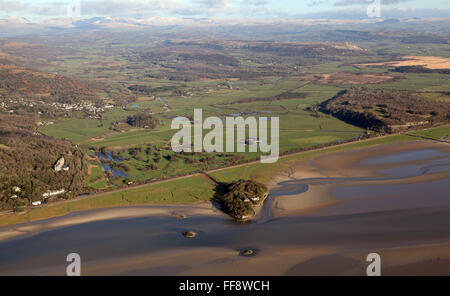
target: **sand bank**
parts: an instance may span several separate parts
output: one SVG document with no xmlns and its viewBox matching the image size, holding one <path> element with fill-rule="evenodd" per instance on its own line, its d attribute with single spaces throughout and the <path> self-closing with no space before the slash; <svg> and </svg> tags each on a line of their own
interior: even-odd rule
<svg viewBox="0 0 450 296">
<path fill-rule="evenodd" d="M 7 240 L 22 235 L 31 234 L 58 228 L 71 226 L 79 224 L 101 221 L 112 219 L 122 219 L 143 217 L 156 216 L 173 216 L 174 218 L 195 216 L 198 215 L 224 215 L 219 211 L 209 202 L 203 202 L 193 205 L 183 205 L 139 206 L 103 209 L 70 214 L 66 216 L 52 219 L 19 225 L 0 227 L 0 241 Z"/>
<path fill-rule="evenodd" d="M 272 215 L 277 216 L 283 216 L 303 214 L 314 214 L 324 209 L 335 205 L 341 202 L 333 192 L 342 187 L 363 186 L 373 186 L 374 190 L 381 186 L 430 183 L 434 181 L 450 179 L 450 171 L 435 172 L 419 175 L 393 177 L 387 176 L 386 172 L 399 167 L 403 167 L 407 169 L 411 166 L 418 167 L 432 161 L 436 162 L 447 159 L 450 155 L 450 144 L 427 141 L 415 141 L 406 143 L 386 145 L 325 155 L 314 160 L 301 163 L 290 169 L 289 173 L 279 175 L 276 179 L 278 185 L 272 184 L 272 191 L 283 182 L 295 182 L 307 184 L 309 188 L 307 192 L 293 195 L 285 195 L 277 196 L 271 199 Z M 414 154 L 407 155 L 418 151 L 437 151 L 433 154 L 429 153 L 428 157 L 416 158 Z M 399 161 L 382 160 L 387 155 L 399 155 Z M 408 207 L 414 207 L 414 204 L 408 203 Z M 379 161 L 369 162 L 370 158 Z M 321 181 L 332 178 L 328 182 Z"/>
</svg>

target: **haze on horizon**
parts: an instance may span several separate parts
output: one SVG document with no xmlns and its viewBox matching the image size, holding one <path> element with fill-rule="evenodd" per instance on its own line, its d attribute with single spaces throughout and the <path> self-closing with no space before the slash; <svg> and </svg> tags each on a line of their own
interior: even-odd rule
<svg viewBox="0 0 450 296">
<path fill-rule="evenodd" d="M 107 0 L 79 0 L 81 11 L 81 18 L 100 17 L 123 17 L 146 18 L 157 16 L 164 17 L 203 18 L 240 18 L 244 19 L 259 18 L 317 18 L 340 19 L 362 19 L 367 18 L 366 11 L 369 4 L 375 0 L 305 0 L 301 1 L 295 0 Z M 0 18 L 23 17 L 35 21 L 45 21 L 46 19 L 67 17 L 67 7 L 78 0 L 0 0 Z M 381 0 L 382 18 L 405 18 L 418 17 L 429 18 L 433 17 L 440 18 L 450 17 L 450 2 L 446 0 Z"/>
</svg>

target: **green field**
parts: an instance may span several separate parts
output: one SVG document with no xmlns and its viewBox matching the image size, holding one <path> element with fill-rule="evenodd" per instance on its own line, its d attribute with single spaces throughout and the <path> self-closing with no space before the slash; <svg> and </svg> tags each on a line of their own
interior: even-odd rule
<svg viewBox="0 0 450 296">
<path fill-rule="evenodd" d="M 443 138 L 444 138 L 449 141 L 450 137 L 450 126 L 448 125 L 444 125 L 446 126 L 443 126 L 431 129 L 417 131 L 409 133 L 410 134 L 416 136 L 424 137 L 426 138 L 439 140 Z"/>
<path fill-rule="evenodd" d="M 365 130 L 343 122 L 331 116 L 312 111 L 308 108 L 332 98 L 341 91 L 353 87 L 382 88 L 388 90 L 413 91 L 430 100 L 450 101 L 448 74 L 426 73 L 398 73 L 387 67 L 361 67 L 357 64 L 398 59 L 398 55 L 433 55 L 448 57 L 444 44 L 419 44 L 404 43 L 395 39 L 404 35 L 400 32 L 390 32 L 388 44 L 377 41 L 360 41 L 357 45 L 368 50 L 364 54 L 327 56 L 321 54 L 319 59 L 302 59 L 303 55 L 291 57 L 272 53 L 262 54 L 231 50 L 218 53 L 228 54 L 239 61 L 237 68 L 249 73 L 258 73 L 250 78 L 228 78 L 224 75 L 210 79 L 186 79 L 169 77 L 168 73 L 173 69 L 185 74 L 207 74 L 216 70 L 201 59 L 192 61 L 175 58 L 169 58 L 155 61 L 135 54 L 135 50 L 152 51 L 160 45 L 158 38 L 145 40 L 125 46 L 118 44 L 112 45 L 106 40 L 100 39 L 92 44 L 81 42 L 72 53 L 50 62 L 47 71 L 57 71 L 71 77 L 100 81 L 108 86 L 108 91 L 101 93 L 101 98 L 124 103 L 104 113 L 102 120 L 73 118 L 61 120 L 39 130 L 45 134 L 53 137 L 70 139 L 77 144 L 88 154 L 103 147 L 120 155 L 124 159 L 113 168 L 129 176 L 107 178 L 100 167 L 96 167 L 85 183 L 87 188 L 98 190 L 125 187 L 130 183 L 162 179 L 225 166 L 260 158 L 260 153 L 217 153 L 192 155 L 190 161 L 184 156 L 174 157 L 169 144 L 175 131 L 170 128 L 172 119 L 179 116 L 192 117 L 195 108 L 203 109 L 203 117 L 214 116 L 222 118 L 235 114 L 280 118 L 280 152 L 284 153 L 321 144 L 332 143 L 359 137 L 364 134 Z M 162 122 L 155 130 L 131 128 L 116 131 L 112 129 L 113 123 L 140 112 L 150 112 Z M 331 82 L 326 84 L 318 81 L 320 75 L 333 74 L 339 77 L 340 73 L 358 75 L 366 74 L 387 75 L 395 78 L 384 83 L 367 82 L 356 84 Z M 132 93 L 127 86 L 134 85 L 161 90 L 155 93 Z M 175 47 L 174 52 L 198 53 L 196 47 Z M 141 149 L 137 156 L 130 155 L 130 149 Z M 150 156 L 144 152 L 150 146 L 155 150 Z M 100 163 L 91 159 L 89 164 L 96 165 Z M 134 53 L 129 56 L 122 54 L 130 51 Z"/>
<path fill-rule="evenodd" d="M 212 154 L 215 160 L 208 164 L 189 164 L 182 158 L 170 161 L 166 160 L 173 154 L 168 145 L 175 131 L 170 129 L 172 118 L 179 116 L 192 117 L 194 108 L 203 109 L 203 118 L 214 116 L 222 118 L 243 112 L 258 117 L 280 117 L 280 153 L 324 143 L 335 142 L 358 137 L 364 133 L 362 129 L 345 123 L 329 115 L 308 111 L 308 107 L 322 102 L 332 97 L 349 85 L 328 85 L 316 84 L 312 81 L 304 78 L 274 78 L 257 81 L 237 81 L 227 82 L 234 87 L 230 89 L 217 88 L 218 81 L 188 82 L 188 86 L 212 88 L 212 90 L 190 97 L 174 97 L 169 95 L 163 99 L 172 109 L 165 111 L 163 107 L 163 101 L 154 99 L 129 103 L 126 109 L 114 108 L 104 115 L 103 120 L 85 119 L 73 119 L 65 120 L 43 128 L 42 132 L 52 137 L 67 138 L 82 146 L 88 152 L 89 147 L 98 148 L 103 147 L 120 152 L 124 159 L 122 163 L 129 168 L 127 181 L 133 182 L 172 177 L 197 171 L 229 165 L 231 156 L 239 157 L 240 161 L 255 160 L 260 157 L 259 153 L 232 153 L 227 156 Z M 446 100 L 449 96 L 441 94 L 450 87 L 445 75 L 435 74 L 407 74 L 402 79 L 382 84 L 384 89 L 405 90 L 413 89 L 425 93 L 424 98 Z M 153 130 L 137 129 L 121 132 L 111 130 L 112 122 L 149 109 L 160 119 L 161 125 Z M 98 189 L 105 189 L 111 186 L 126 186 L 123 178 L 116 177 L 112 180 L 99 180 L 90 177 L 86 186 Z M 144 148 L 149 145 L 154 146 L 158 152 L 154 155 L 147 156 L 143 154 L 137 159 L 129 155 L 128 148 Z M 315 67 L 309 71 L 320 73 L 342 70 L 335 62 Z M 288 92 L 291 97 L 272 100 L 263 100 L 280 96 Z M 257 98 L 260 100 L 245 102 L 241 100 Z M 159 161 L 154 161 L 158 153 L 162 157 Z M 367 87 L 377 88 L 381 85 L 374 84 Z M 148 165 L 158 169 L 148 170 Z M 202 154 L 193 158 L 202 159 Z M 93 140 L 97 137 L 102 137 L 102 140 Z M 355 67 L 352 72 L 359 71 Z"/>
<path fill-rule="evenodd" d="M 144 204 L 159 204 L 182 203 L 193 203 L 205 200 L 209 200 L 214 193 L 212 181 L 202 177 L 189 177 L 191 178 L 147 186 L 137 189 L 131 189 L 115 193 L 110 193 L 82 200 L 69 202 L 64 204 L 52 205 L 40 208 L 27 210 L 27 213 L 3 215 L 0 219 L 0 226 L 5 225 L 22 223 L 40 220 L 52 217 L 62 216 L 72 212 L 111 207 L 128 206 Z"/>
<path fill-rule="evenodd" d="M 103 120 L 70 119 L 45 127 L 41 131 L 49 136 L 69 139 L 80 145 L 88 152 L 89 147 L 106 147 L 120 152 L 124 159 L 123 164 L 129 167 L 127 180 L 134 182 L 171 177 L 210 168 L 219 167 L 229 164 L 232 157 L 239 157 L 241 161 L 259 159 L 260 153 L 231 153 L 224 156 L 213 154 L 215 158 L 214 163 L 207 165 L 186 164 L 184 158 L 169 162 L 165 159 L 174 153 L 169 149 L 165 148 L 176 131 L 170 129 L 171 119 L 177 116 L 193 117 L 193 107 L 203 109 L 203 118 L 210 116 L 215 116 L 223 118 L 235 113 L 247 112 L 258 117 L 280 117 L 280 152 L 285 152 L 305 147 L 358 137 L 365 131 L 361 129 L 345 123 L 331 116 L 323 114 L 317 114 L 306 110 L 308 106 L 321 102 L 335 95 L 341 88 L 323 85 L 314 85 L 301 79 L 276 79 L 261 86 L 253 80 L 246 83 L 239 81 L 233 83 L 240 86 L 238 90 L 236 86 L 231 90 L 220 90 L 197 97 L 181 98 L 168 97 L 164 99 L 171 108 L 169 112 L 161 112 L 161 102 L 157 100 L 129 103 L 127 109 L 115 108 L 109 111 L 103 116 Z M 138 129 L 127 131 L 121 133 L 111 130 L 111 123 L 149 108 L 160 119 L 161 125 L 153 130 Z M 155 155 L 147 156 L 143 154 L 137 159 L 129 156 L 128 149 L 140 147 L 144 149 L 148 145 L 153 145 L 163 157 L 159 163 L 154 162 Z M 284 99 L 269 101 L 257 101 L 245 103 L 235 103 L 241 100 L 252 98 L 272 98 L 287 92 L 303 94 L 304 97 Z M 91 176 L 88 180 L 87 186 L 97 189 L 109 188 L 108 182 Z M 122 178 L 116 178 L 111 181 L 115 186 L 125 186 Z M 145 170 L 148 165 L 156 166 L 158 170 Z M 103 140 L 95 140 L 96 137 L 103 137 Z M 193 157 L 201 159 L 202 155 Z"/>
</svg>

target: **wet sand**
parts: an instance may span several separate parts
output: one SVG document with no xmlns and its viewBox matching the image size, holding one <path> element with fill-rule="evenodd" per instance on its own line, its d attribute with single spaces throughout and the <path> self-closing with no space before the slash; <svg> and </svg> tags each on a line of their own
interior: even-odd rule
<svg viewBox="0 0 450 296">
<path fill-rule="evenodd" d="M 283 216 L 300 214 L 314 214 L 318 212 L 329 214 L 344 214 L 340 209 L 343 205 L 337 205 L 347 201 L 353 194 L 352 203 L 357 203 L 359 198 L 369 200 L 368 195 L 372 195 L 375 203 L 370 209 L 361 209 L 361 212 L 375 210 L 382 199 L 387 197 L 387 193 L 381 191 L 391 185 L 390 191 L 395 191 L 395 184 L 404 189 L 409 184 L 414 184 L 409 191 L 413 191 L 419 197 L 414 201 L 410 200 L 395 208 L 391 202 L 384 210 L 431 206 L 430 200 L 437 196 L 444 197 L 436 201 L 436 205 L 450 205 L 450 198 L 446 198 L 443 191 L 447 187 L 443 184 L 439 184 L 439 180 L 446 184 L 450 178 L 450 145 L 426 141 L 416 141 L 406 143 L 380 146 L 358 150 L 349 151 L 328 155 L 297 165 L 289 175 L 279 176 L 277 180 L 277 185 L 272 184 L 271 189 L 272 194 L 277 193 L 276 197 L 272 198 L 272 215 L 277 216 Z M 284 195 L 276 192 L 281 182 L 284 191 L 287 185 L 296 186 L 305 183 L 308 187 L 308 191 L 296 194 Z M 399 194 L 404 198 L 409 198 L 411 195 Z M 323 210 L 328 207 L 328 211 Z"/>
<path fill-rule="evenodd" d="M 214 207 L 210 202 L 201 202 L 194 205 L 161 205 L 157 206 L 153 205 L 115 208 L 111 208 L 73 213 L 65 216 L 24 224 L 0 227 L 0 242 L 6 240 L 16 237 L 25 235 L 29 235 L 58 228 L 112 219 L 121 219 L 145 217 L 156 216 L 172 216 L 179 219 L 190 216 L 203 215 L 225 215 Z"/>
<path fill-rule="evenodd" d="M 387 145 L 326 155 L 298 165 L 276 178 L 277 184 L 271 184 L 271 193 L 256 220 L 249 223 L 235 223 L 208 203 L 175 207 L 161 206 L 149 206 L 91 211 L 24 225 L 0 228 L 0 275 L 18 274 L 55 275 L 64 274 L 67 254 L 73 252 L 81 254 L 83 274 L 88 275 L 364 275 L 367 267 L 366 255 L 373 252 L 380 253 L 382 260 L 382 275 L 450 275 L 450 159 L 450 145 L 425 141 L 416 141 L 408 143 Z M 192 239 L 185 239 L 180 233 L 187 230 L 195 231 L 199 235 Z M 255 256 L 243 257 L 239 253 L 246 249 L 255 250 Z M 178 219 L 179 215 L 185 215 L 187 219 Z"/>
</svg>

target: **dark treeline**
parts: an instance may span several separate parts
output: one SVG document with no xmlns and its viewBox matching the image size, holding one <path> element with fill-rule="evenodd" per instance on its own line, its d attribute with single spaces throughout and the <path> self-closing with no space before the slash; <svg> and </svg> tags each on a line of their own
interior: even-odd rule
<svg viewBox="0 0 450 296">
<path fill-rule="evenodd" d="M 144 128 L 148 129 L 152 129 L 156 128 L 159 124 L 159 120 L 155 117 L 150 114 L 142 113 L 140 113 L 135 115 L 127 117 L 126 122 L 130 125 L 134 127 Z"/>
<path fill-rule="evenodd" d="M 422 66 L 401 66 L 393 69 L 392 72 L 407 73 L 429 73 L 446 74 L 450 74 L 450 70 L 448 69 L 432 69 L 426 68 Z"/>
<path fill-rule="evenodd" d="M 410 92 L 400 91 L 389 91 L 381 89 L 374 90 L 366 88 L 352 88 L 338 94 L 337 96 L 323 103 L 320 107 L 321 112 L 329 113 L 342 120 L 360 127 L 385 133 L 408 129 L 418 126 L 434 125 L 450 121 L 450 104 L 446 102 L 440 102 L 431 100 L 427 100 L 417 95 Z"/>
<path fill-rule="evenodd" d="M 182 88 L 187 86 L 184 85 L 176 86 L 168 85 L 170 86 L 164 86 L 154 87 L 143 85 L 133 85 L 128 87 L 128 89 L 132 91 L 140 94 L 149 95 L 156 95 L 163 92 L 179 92 L 181 87 Z"/>
</svg>

